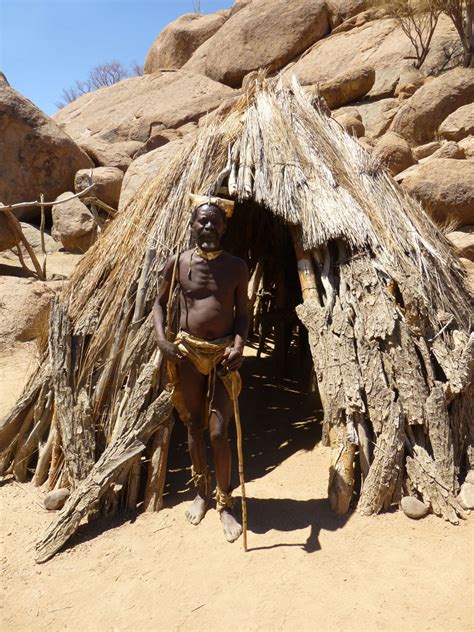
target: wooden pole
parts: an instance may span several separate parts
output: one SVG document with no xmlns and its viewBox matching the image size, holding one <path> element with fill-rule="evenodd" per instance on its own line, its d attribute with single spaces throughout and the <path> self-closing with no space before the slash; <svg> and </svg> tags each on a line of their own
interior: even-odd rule
<svg viewBox="0 0 474 632">
<path fill-rule="evenodd" d="M 237 434 L 238 464 L 240 484 L 241 485 L 242 505 L 242 515 L 243 541 L 244 551 L 247 552 L 247 511 L 246 500 L 243 456 L 242 433 L 240 415 L 238 401 L 238 397 L 235 391 L 235 386 L 233 382 L 232 387 L 232 396 L 234 408 L 234 414 Z"/>
</svg>

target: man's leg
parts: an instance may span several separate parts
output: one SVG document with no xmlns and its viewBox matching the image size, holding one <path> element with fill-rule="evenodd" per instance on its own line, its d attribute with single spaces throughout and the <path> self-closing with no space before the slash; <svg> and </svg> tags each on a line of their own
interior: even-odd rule
<svg viewBox="0 0 474 632">
<path fill-rule="evenodd" d="M 206 393 L 207 379 L 195 369 L 191 362 L 184 359 L 178 366 L 179 376 L 185 404 L 190 414 L 190 419 L 188 425 L 188 448 L 196 481 L 197 495 L 193 502 L 185 514 L 188 521 L 195 525 L 199 524 L 207 510 L 211 492 L 208 488 L 208 474 L 206 458 L 206 448 L 204 438 L 204 408 Z"/>
<path fill-rule="evenodd" d="M 233 410 L 233 406 L 226 389 L 220 379 L 216 377 L 215 391 L 212 406 L 212 411 L 209 422 L 210 439 L 213 451 L 217 485 L 218 489 L 225 495 L 230 494 L 231 458 L 231 453 L 228 438 L 228 426 Z M 231 505 L 221 509 L 220 515 L 225 536 L 228 541 L 232 542 L 238 538 L 242 532 L 242 527 L 237 521 L 233 513 Z"/>
</svg>

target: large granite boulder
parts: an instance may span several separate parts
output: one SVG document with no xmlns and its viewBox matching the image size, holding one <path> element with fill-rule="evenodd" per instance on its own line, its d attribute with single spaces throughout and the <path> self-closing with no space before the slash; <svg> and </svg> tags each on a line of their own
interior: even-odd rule
<svg viewBox="0 0 474 632">
<path fill-rule="evenodd" d="M 118 205 L 123 178 L 124 174 L 121 170 L 115 167 L 99 167 L 92 170 L 92 180 L 95 185 L 88 195 L 95 197 L 112 207 L 116 209 Z M 81 170 L 76 173 L 74 184 L 75 192 L 78 193 L 89 187 L 89 170 Z"/>
<path fill-rule="evenodd" d="M 402 186 L 412 195 L 420 201 L 428 214 L 438 223 L 459 226 L 474 224 L 474 162 L 466 160 L 442 159 L 431 158 L 425 162 L 410 168 L 402 182 Z"/>
<path fill-rule="evenodd" d="M 371 138 L 376 139 L 383 135 L 388 129 L 395 115 L 401 106 L 399 100 L 394 98 L 388 98 L 375 101 L 365 101 L 357 102 L 351 106 L 345 106 L 335 110 L 332 114 L 336 117 L 342 114 L 354 114 L 360 116 L 365 128 L 367 136 Z"/>
<path fill-rule="evenodd" d="M 408 143 L 400 136 L 392 132 L 388 132 L 379 139 L 372 154 L 385 165 L 393 176 L 403 171 L 417 162 Z"/>
<path fill-rule="evenodd" d="M 62 129 L 50 118 L 38 109 L 33 103 L 10 87 L 6 82 L 0 82 L 0 202 L 7 204 L 37 200 L 42 192 L 48 202 L 53 200 L 62 192 L 72 188 L 76 170 L 93 166 L 92 161 Z M 18 218 L 32 218 L 39 217 L 39 209 L 35 207 L 15 211 Z"/>
<path fill-rule="evenodd" d="M 354 101 L 361 98 L 369 92 L 373 85 L 375 80 L 375 69 L 369 66 L 363 66 L 361 67 L 353 67 L 339 74 L 334 78 L 321 83 L 318 87 L 319 93 L 326 101 L 328 106 L 333 109 Z"/>
<path fill-rule="evenodd" d="M 386 18 L 370 21 L 347 32 L 334 33 L 327 37 L 294 64 L 289 66 L 285 72 L 290 75 L 295 74 L 304 86 L 330 80 L 345 68 L 370 65 L 376 70 L 375 82 L 368 95 L 379 98 L 392 96 L 401 76 L 407 69 L 412 67 L 412 62 L 408 59 L 413 53 L 409 40 L 403 33 L 395 20 Z M 458 36 L 452 24 L 448 18 L 441 16 L 432 40 L 430 51 L 423 67 L 425 72 L 430 73 L 440 70 L 445 63 L 446 57 L 445 48 L 458 42 Z"/>
<path fill-rule="evenodd" d="M 470 135 L 474 135 L 474 98 L 473 101 L 457 109 L 443 121 L 439 128 L 439 135 L 447 140 L 456 141 L 460 140 Z M 474 84 L 474 76 L 472 81 Z"/>
<path fill-rule="evenodd" d="M 179 69 L 188 61 L 192 54 L 226 22 L 226 16 L 219 13 L 204 15 L 194 13 L 188 13 L 177 18 L 161 31 L 149 50 L 145 62 L 144 73 L 152 73 L 164 68 L 173 69 Z"/>
<path fill-rule="evenodd" d="M 138 191 L 152 181 L 162 167 L 174 157 L 179 150 L 192 138 L 193 134 L 189 134 L 186 136 L 169 142 L 160 147 L 145 154 L 136 159 L 126 173 L 124 177 L 119 204 L 119 211 L 122 211 L 133 198 Z"/>
<path fill-rule="evenodd" d="M 346 20 L 351 18 L 365 10 L 367 8 L 368 4 L 367 0 L 325 0 L 328 7 L 331 30 Z"/>
<path fill-rule="evenodd" d="M 324 0 L 295 0 L 291 2 L 284 0 L 254 0 L 236 13 L 208 40 L 197 50 L 183 68 L 204 74 L 217 81 L 233 87 L 239 87 L 245 75 L 259 68 L 266 68 L 270 71 L 279 70 L 329 32 L 328 10 Z"/>
<path fill-rule="evenodd" d="M 426 143 L 434 139 L 440 125 L 450 114 L 462 106 L 471 103 L 474 99 L 474 70 L 466 68 L 456 68 L 428 81 L 421 87 L 416 92 L 397 113 L 391 124 L 391 130 L 404 137 L 412 146 Z"/>
<path fill-rule="evenodd" d="M 97 234 L 97 225 L 89 209 L 77 198 L 52 206 L 52 216 L 53 220 L 52 235 L 55 240 L 61 242 L 64 249 L 69 252 L 76 253 L 85 253 L 95 241 Z M 71 192 L 66 192 L 57 198 L 56 203 L 75 195 Z"/>
<path fill-rule="evenodd" d="M 55 114 L 55 121 L 77 142 L 84 145 L 99 141 L 112 147 L 130 141 L 146 143 L 149 138 L 164 129 L 177 128 L 191 121 L 195 121 L 210 111 L 214 110 L 224 102 L 237 96 L 235 91 L 206 77 L 181 70 L 176 70 L 129 78 L 113 85 L 82 96 Z"/>
<path fill-rule="evenodd" d="M 7 214 L 0 211 L 0 252 L 13 248 L 17 244 L 19 240 L 18 233 L 15 229 L 14 222 Z"/>
</svg>

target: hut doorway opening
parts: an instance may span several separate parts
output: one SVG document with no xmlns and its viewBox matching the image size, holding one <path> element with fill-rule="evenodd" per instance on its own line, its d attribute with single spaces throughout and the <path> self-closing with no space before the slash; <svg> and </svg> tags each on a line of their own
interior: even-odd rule
<svg viewBox="0 0 474 632">
<path fill-rule="evenodd" d="M 289 227 L 265 209 L 249 201 L 244 204 L 237 204 L 225 238 L 225 249 L 247 261 L 249 268 L 250 333 L 242 368 L 243 388 L 240 398 L 240 403 L 244 443 L 245 475 L 247 482 L 261 478 L 299 450 L 311 450 L 321 438 L 322 410 L 316 382 L 306 328 L 299 322 L 294 308 L 302 302 L 301 291 L 294 248 Z M 170 443 L 166 484 L 164 491 L 164 505 L 171 506 L 191 498 L 194 492 L 188 486 L 190 461 L 187 449 L 187 434 L 183 423 L 177 422 L 174 426 Z M 231 420 L 229 432 L 233 455 L 232 485 L 237 489 L 238 485 L 235 427 Z M 208 462 L 212 470 L 212 455 L 208 447 Z"/>
</svg>

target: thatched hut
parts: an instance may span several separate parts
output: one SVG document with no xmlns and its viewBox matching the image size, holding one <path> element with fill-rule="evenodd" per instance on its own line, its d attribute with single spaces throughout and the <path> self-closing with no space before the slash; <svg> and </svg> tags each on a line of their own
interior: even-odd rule
<svg viewBox="0 0 474 632">
<path fill-rule="evenodd" d="M 329 499 L 336 512 L 346 512 L 357 489 L 359 510 L 365 514 L 377 513 L 398 502 L 403 494 L 416 495 L 430 505 L 433 512 L 454 523 L 464 515 L 456 497 L 464 472 L 472 466 L 473 412 L 472 372 L 474 339 L 470 332 L 471 299 L 464 285 L 463 273 L 445 238 L 414 200 L 407 196 L 381 166 L 296 84 L 287 87 L 275 80 L 254 85 L 230 110 L 219 112 L 124 210 L 85 256 L 52 309 L 49 339 L 42 364 L 0 429 L 3 473 L 11 472 L 21 482 L 34 470 L 34 483 L 52 488 L 68 486 L 73 492 L 37 545 L 38 561 L 49 559 L 76 530 L 81 520 L 93 512 L 130 508 L 144 499 L 145 509 L 160 510 L 172 422 L 171 407 L 150 316 L 158 277 L 169 254 L 189 244 L 190 193 L 206 193 L 222 186 L 238 203 L 228 231 L 228 247 L 247 259 L 253 277 L 251 302 L 258 287 L 268 288 L 278 308 L 293 307 L 306 328 L 324 414 L 323 440 L 335 451 L 329 478 Z M 147 452 L 147 464 L 141 468 L 140 457 Z"/>
</svg>

